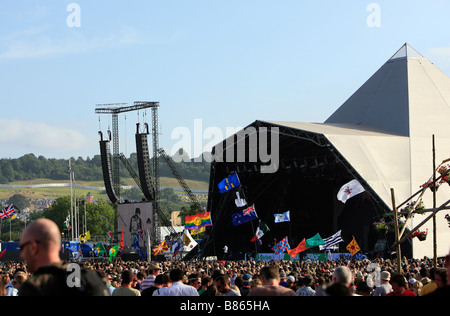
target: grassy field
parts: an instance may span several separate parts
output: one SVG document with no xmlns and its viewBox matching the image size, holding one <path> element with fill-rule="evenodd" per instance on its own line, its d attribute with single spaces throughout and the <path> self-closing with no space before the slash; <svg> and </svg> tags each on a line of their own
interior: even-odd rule
<svg viewBox="0 0 450 316">
<path fill-rule="evenodd" d="M 0 199 L 6 199 L 15 194 L 21 194 L 31 199 L 55 198 L 61 196 L 70 195 L 70 187 L 46 187 L 44 188 L 18 188 L 12 189 L 0 188 Z M 12 185 L 27 185 L 53 183 L 68 183 L 68 181 L 59 181 L 47 179 L 36 179 L 28 181 L 19 181 L 8 183 Z M 86 196 L 89 191 L 97 199 L 109 200 L 106 194 L 99 191 L 78 188 L 74 188 L 74 191 L 77 196 Z M 175 178 L 160 177 L 160 187 L 181 188 L 181 186 Z M 189 180 L 185 180 L 188 186 L 193 190 L 208 190 L 208 183 L 206 182 Z M 103 181 L 75 181 L 76 184 L 87 186 L 104 187 Z M 135 185 L 134 179 L 130 178 L 121 179 L 123 185 Z"/>
</svg>

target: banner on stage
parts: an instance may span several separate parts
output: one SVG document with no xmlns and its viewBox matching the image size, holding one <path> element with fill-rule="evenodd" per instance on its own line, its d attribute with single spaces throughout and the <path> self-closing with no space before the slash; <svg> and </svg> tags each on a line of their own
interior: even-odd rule
<svg viewBox="0 0 450 316">
<path fill-rule="evenodd" d="M 258 253 L 255 258 L 255 261 L 301 261 L 299 260 L 305 261 L 309 260 L 314 261 L 325 261 L 327 260 L 338 261 L 342 259 L 346 260 L 350 260 L 354 259 L 359 260 L 367 259 L 367 256 L 362 254 L 357 254 L 353 256 L 349 253 L 326 253 L 328 252 L 320 253 L 308 253 L 303 255 L 299 254 L 292 258 L 291 258 L 287 252 L 278 255 L 274 253 Z M 300 255 L 302 257 L 300 260 Z"/>
</svg>

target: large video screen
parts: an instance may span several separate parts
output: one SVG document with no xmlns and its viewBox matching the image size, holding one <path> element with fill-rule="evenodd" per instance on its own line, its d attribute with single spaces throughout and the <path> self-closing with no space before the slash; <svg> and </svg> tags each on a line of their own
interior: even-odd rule
<svg viewBox="0 0 450 316">
<path fill-rule="evenodd" d="M 153 211 L 152 202 L 144 202 L 140 203 L 134 203 L 118 204 L 118 225 L 119 233 L 121 233 L 123 229 L 125 251 L 138 252 L 141 250 L 145 252 L 147 248 L 147 234 L 151 234 L 153 225 Z"/>
</svg>

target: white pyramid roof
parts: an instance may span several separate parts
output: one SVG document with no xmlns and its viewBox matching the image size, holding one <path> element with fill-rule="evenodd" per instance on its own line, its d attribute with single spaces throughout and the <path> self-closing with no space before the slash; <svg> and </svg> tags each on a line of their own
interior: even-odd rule
<svg viewBox="0 0 450 316">
<path fill-rule="evenodd" d="M 397 206 L 419 190 L 421 185 L 427 181 L 433 172 L 432 147 L 432 134 L 436 137 L 436 163 L 440 164 L 444 159 L 450 158 L 450 78 L 408 44 L 405 44 L 366 82 L 340 107 L 322 124 L 291 122 L 269 122 L 324 135 L 346 159 L 388 206 L 392 206 L 390 188 L 394 188 Z M 445 219 L 445 211 L 441 211 L 436 217 L 438 224 L 438 256 L 447 254 L 450 248 L 450 230 Z M 431 222 L 423 227 L 428 229 L 431 237 L 423 242 L 417 242 L 414 237 L 413 257 L 432 256 L 432 227 Z M 437 193 L 437 206 L 450 199 L 450 187 L 445 185 Z M 431 191 L 424 196 L 425 207 L 433 207 Z M 425 218 L 417 214 L 411 224 L 411 229 Z"/>
</svg>

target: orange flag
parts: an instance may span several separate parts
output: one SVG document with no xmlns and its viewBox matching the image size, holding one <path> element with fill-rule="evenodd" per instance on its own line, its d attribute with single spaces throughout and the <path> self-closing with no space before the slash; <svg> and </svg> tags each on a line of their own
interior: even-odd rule
<svg viewBox="0 0 450 316">
<path fill-rule="evenodd" d="M 297 254 L 310 248 L 306 247 L 306 242 L 305 237 L 299 244 L 296 248 L 287 250 L 287 251 L 291 258 L 295 257 Z"/>
<path fill-rule="evenodd" d="M 353 240 L 348 244 L 346 248 L 352 255 L 352 256 L 354 255 L 361 250 L 357 242 L 356 241 L 354 236 L 353 235 Z"/>
<path fill-rule="evenodd" d="M 124 240 L 123 229 L 122 227 L 121 238 L 119 250 L 123 250 L 124 246 Z"/>
</svg>

